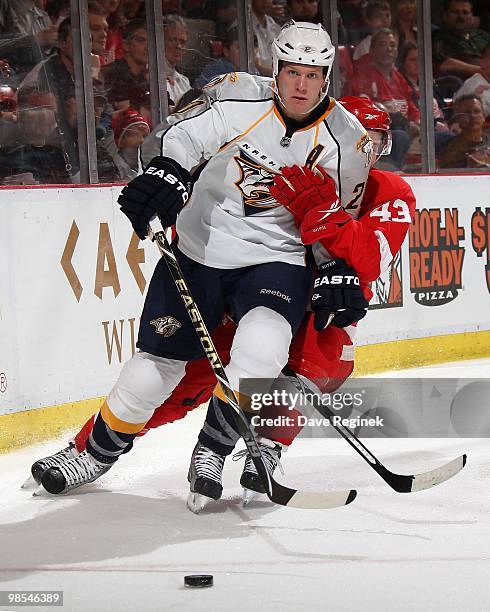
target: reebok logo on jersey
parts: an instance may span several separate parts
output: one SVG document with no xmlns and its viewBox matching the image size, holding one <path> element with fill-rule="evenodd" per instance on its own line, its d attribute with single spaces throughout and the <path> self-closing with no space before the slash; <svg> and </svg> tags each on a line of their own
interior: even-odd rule
<svg viewBox="0 0 490 612">
<path fill-rule="evenodd" d="M 144 174 L 152 175 L 164 180 L 171 185 L 174 186 L 177 192 L 181 192 L 182 198 L 184 204 L 188 201 L 189 195 L 186 186 L 174 175 L 170 173 L 166 173 L 164 169 L 160 169 L 153 166 L 149 166 L 145 171 Z"/>
<path fill-rule="evenodd" d="M 277 290 L 263 288 L 260 290 L 260 294 L 262 294 L 271 295 L 279 298 L 284 300 L 289 303 L 291 303 L 291 297 Z"/>
<path fill-rule="evenodd" d="M 163 317 L 159 317 L 150 321 L 150 325 L 153 325 L 155 328 L 155 332 L 160 335 L 167 338 L 173 335 L 178 329 L 182 327 L 181 323 L 176 319 L 172 316 L 165 316 Z"/>
</svg>

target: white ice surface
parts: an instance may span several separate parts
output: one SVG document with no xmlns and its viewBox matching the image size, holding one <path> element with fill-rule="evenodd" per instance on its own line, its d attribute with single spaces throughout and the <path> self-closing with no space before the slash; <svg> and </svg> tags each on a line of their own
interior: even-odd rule
<svg viewBox="0 0 490 612">
<path fill-rule="evenodd" d="M 0 605 L 0 610 L 65 610 L 71 612 L 178 611 L 363 611 L 490 611 L 490 439 L 371 439 L 364 442 L 394 471 L 409 473 L 432 468 L 467 451 L 469 463 L 458 476 L 434 489 L 412 494 L 396 494 L 341 439 L 303 439 L 296 442 L 285 457 L 286 483 L 308 489 L 357 487 L 359 497 L 348 507 L 324 511 L 283 509 L 262 500 L 244 510 L 238 483 L 242 462 L 226 462 L 223 499 L 198 517 L 185 510 L 187 462 L 205 414 L 199 409 L 183 420 L 150 433 L 104 477 L 68 496 L 33 498 L 31 492 L 19 489 L 33 461 L 62 447 L 63 439 L 0 456 L 0 590 L 64 590 L 64 608 L 18 608 Z M 490 377 L 490 359 L 410 371 L 412 375 Z M 213 573 L 215 586 L 207 589 L 184 589 L 183 576 L 194 573 Z"/>
</svg>

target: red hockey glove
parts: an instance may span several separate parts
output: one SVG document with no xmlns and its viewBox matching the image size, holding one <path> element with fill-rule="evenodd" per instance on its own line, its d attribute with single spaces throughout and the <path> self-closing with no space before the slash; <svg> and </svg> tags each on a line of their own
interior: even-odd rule
<svg viewBox="0 0 490 612">
<path fill-rule="evenodd" d="M 309 211 L 304 217 L 300 227 L 302 243 L 308 245 L 324 239 L 329 236 L 337 235 L 341 227 L 352 221 L 352 217 L 341 207 L 340 203 L 336 203 L 329 208 L 325 206 L 319 206 Z"/>
<path fill-rule="evenodd" d="M 306 166 L 302 167 L 296 165 L 291 167 L 283 167 L 280 174 L 276 175 L 274 179 L 274 185 L 269 188 L 271 195 L 288 209 L 300 223 L 307 212 L 316 206 L 330 205 L 337 201 L 336 185 L 332 178 L 322 169 L 312 170 Z"/>
<path fill-rule="evenodd" d="M 281 169 L 282 176 L 277 174 L 274 179 L 274 185 L 269 188 L 271 195 L 288 209 L 294 216 L 297 224 L 301 226 L 302 239 L 304 244 L 311 244 L 318 239 L 316 234 L 325 228 L 325 224 L 331 221 L 342 225 L 352 219 L 341 207 L 337 194 L 335 182 L 322 167 L 318 167 L 313 171 L 307 167 L 292 166 Z"/>
</svg>

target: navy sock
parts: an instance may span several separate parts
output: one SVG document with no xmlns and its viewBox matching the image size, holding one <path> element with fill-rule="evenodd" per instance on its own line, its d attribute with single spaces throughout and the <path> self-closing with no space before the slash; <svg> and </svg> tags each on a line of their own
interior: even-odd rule
<svg viewBox="0 0 490 612">
<path fill-rule="evenodd" d="M 222 455 L 230 455 L 240 437 L 236 426 L 233 414 L 233 409 L 224 401 L 213 395 L 209 402 L 205 422 L 199 434 L 198 438 L 201 444 Z"/>
<path fill-rule="evenodd" d="M 128 452 L 132 447 L 133 441 L 137 434 L 117 432 L 110 428 L 104 421 L 99 413 L 95 420 L 93 428 L 86 445 L 88 452 L 97 460 L 104 463 L 114 463 L 122 453 Z"/>
</svg>

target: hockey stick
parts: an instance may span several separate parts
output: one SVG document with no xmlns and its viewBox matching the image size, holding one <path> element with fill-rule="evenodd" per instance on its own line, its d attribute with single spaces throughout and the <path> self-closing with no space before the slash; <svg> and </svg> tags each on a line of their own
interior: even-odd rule
<svg viewBox="0 0 490 612">
<path fill-rule="evenodd" d="M 350 429 L 341 424 L 336 424 L 332 417 L 336 416 L 332 410 L 321 402 L 315 402 L 314 408 L 329 420 L 332 425 L 336 430 L 349 444 L 381 477 L 391 488 L 400 493 L 406 493 L 424 490 L 440 484 L 457 474 L 465 466 L 467 458 L 466 453 L 435 469 L 417 474 L 405 475 L 395 473 L 386 468 L 356 436 Z M 291 379 L 296 389 L 304 395 L 305 390 L 311 394 L 320 395 L 311 387 L 288 366 L 284 366 L 283 373 Z"/>
<path fill-rule="evenodd" d="M 284 486 L 276 482 L 269 473 L 253 432 L 250 427 L 247 417 L 240 406 L 234 391 L 227 378 L 223 365 L 202 317 L 188 287 L 179 264 L 166 237 L 164 228 L 157 217 L 150 222 L 150 238 L 155 241 L 166 263 L 196 331 L 208 360 L 233 412 L 234 418 L 239 432 L 244 440 L 263 485 L 270 500 L 280 505 L 301 508 L 321 509 L 332 508 L 349 504 L 354 500 L 357 494 L 355 490 L 339 491 L 302 491 Z"/>
</svg>

